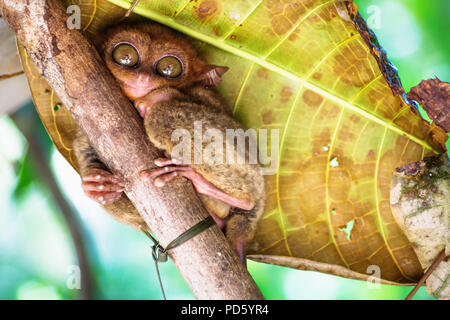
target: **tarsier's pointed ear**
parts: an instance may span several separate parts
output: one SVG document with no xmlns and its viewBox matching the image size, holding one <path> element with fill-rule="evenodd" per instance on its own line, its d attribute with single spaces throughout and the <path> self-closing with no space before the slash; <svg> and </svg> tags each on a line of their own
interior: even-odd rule
<svg viewBox="0 0 450 320">
<path fill-rule="evenodd" d="M 203 69 L 198 78 L 198 81 L 204 85 L 210 87 L 215 87 L 222 81 L 221 77 L 229 68 L 224 66 L 206 65 Z"/>
</svg>

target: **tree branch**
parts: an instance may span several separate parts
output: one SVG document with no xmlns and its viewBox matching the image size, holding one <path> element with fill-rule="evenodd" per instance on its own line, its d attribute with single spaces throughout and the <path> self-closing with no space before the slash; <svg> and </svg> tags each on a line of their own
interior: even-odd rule
<svg viewBox="0 0 450 320">
<path fill-rule="evenodd" d="M 11 74 L 1 74 L 0 77 L 0 81 L 3 80 L 9 79 L 22 74 L 24 73 L 23 71 L 19 71 Z"/>
<path fill-rule="evenodd" d="M 207 213 L 189 182 L 180 178 L 169 186 L 162 189 L 154 187 L 152 183 L 139 180 L 139 171 L 154 167 L 153 160 L 161 155 L 150 143 L 145 134 L 142 121 L 109 72 L 95 49 L 78 30 L 67 30 L 65 9 L 58 0 L 0 0 L 4 17 L 30 56 L 40 72 L 55 91 L 79 125 L 84 131 L 102 159 L 113 172 L 125 180 L 125 191 L 152 231 L 164 246 L 190 227 L 206 217 Z M 200 299 L 263 299 L 263 296 L 217 226 L 214 226 L 170 252 L 170 256 L 196 297 Z"/>
</svg>

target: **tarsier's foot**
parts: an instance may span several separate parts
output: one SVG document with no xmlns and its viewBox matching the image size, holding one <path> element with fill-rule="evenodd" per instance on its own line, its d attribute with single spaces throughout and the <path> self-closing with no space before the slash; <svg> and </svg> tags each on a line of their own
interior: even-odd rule
<svg viewBox="0 0 450 320">
<path fill-rule="evenodd" d="M 116 201 L 120 198 L 123 191 L 124 191 L 124 187 L 120 180 L 116 176 L 109 172 L 105 170 L 99 169 L 92 169 L 85 173 L 82 177 L 82 187 L 86 195 L 97 202 L 103 205 Z"/>
<path fill-rule="evenodd" d="M 150 179 L 154 179 L 154 185 L 161 188 L 178 176 L 182 176 L 188 178 L 193 184 L 197 192 L 211 197 L 221 201 L 233 207 L 236 207 L 245 210 L 251 210 L 255 205 L 248 200 L 236 198 L 226 193 L 208 181 L 199 173 L 189 166 L 176 159 L 162 158 L 155 160 L 155 164 L 161 168 L 153 170 L 145 170 L 141 172 L 141 177 Z"/>
<path fill-rule="evenodd" d="M 245 236 L 241 236 L 234 239 L 233 238 L 231 242 L 234 250 L 237 254 L 240 259 L 244 265 L 245 267 L 246 265 L 246 257 L 247 241 Z"/>
<path fill-rule="evenodd" d="M 251 215 L 251 211 L 249 212 L 236 208 L 231 208 L 229 218 L 227 222 L 226 232 L 226 236 L 228 240 L 244 265 L 246 266 L 247 237 L 247 235 L 251 230 L 249 215 Z"/>
<path fill-rule="evenodd" d="M 154 179 L 154 184 L 158 187 L 162 187 L 174 179 L 178 176 L 186 176 L 187 171 L 193 171 L 193 169 L 186 165 L 183 165 L 182 162 L 176 159 L 162 158 L 155 160 L 155 164 L 161 169 L 141 171 L 141 177 L 148 179 Z M 218 226 L 222 229 L 225 227 L 225 221 L 217 216 L 212 212 L 208 212 L 213 218 Z M 192 173 L 189 174 L 192 176 Z"/>
<path fill-rule="evenodd" d="M 231 196 L 215 186 L 204 178 L 202 175 L 189 166 L 176 159 L 161 158 L 154 161 L 159 168 L 152 170 L 145 170 L 140 173 L 140 176 L 145 179 L 154 179 L 154 185 L 161 188 L 178 176 L 182 176 L 188 178 L 193 184 L 195 189 L 198 193 L 203 194 L 221 201 L 235 208 L 239 208 L 239 211 L 245 211 L 253 209 L 254 205 L 249 200 L 241 199 Z M 227 236 L 233 247 L 244 265 L 246 265 L 246 248 L 247 242 L 245 234 L 234 235 L 232 231 L 229 234 L 227 230 Z M 227 226 L 227 220 L 219 217 L 212 212 L 209 212 L 221 229 L 232 227 L 234 230 L 234 226 Z M 233 222 L 237 218 L 232 218 Z"/>
</svg>

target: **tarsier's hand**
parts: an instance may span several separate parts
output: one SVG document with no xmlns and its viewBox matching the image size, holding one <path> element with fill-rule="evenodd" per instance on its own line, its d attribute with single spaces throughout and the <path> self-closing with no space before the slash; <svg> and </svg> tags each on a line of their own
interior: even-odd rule
<svg viewBox="0 0 450 320">
<path fill-rule="evenodd" d="M 162 88 L 160 89 L 155 89 L 145 96 L 135 100 L 134 103 L 135 107 L 138 111 L 141 117 L 144 118 L 151 108 L 157 104 L 163 102 L 178 98 L 182 98 L 184 97 L 178 90 L 171 88 Z"/>
<path fill-rule="evenodd" d="M 99 203 L 103 205 L 116 201 L 121 197 L 124 187 L 119 178 L 111 173 L 105 170 L 99 169 L 91 169 L 82 176 L 82 186 L 83 190 L 87 196 Z"/>
</svg>

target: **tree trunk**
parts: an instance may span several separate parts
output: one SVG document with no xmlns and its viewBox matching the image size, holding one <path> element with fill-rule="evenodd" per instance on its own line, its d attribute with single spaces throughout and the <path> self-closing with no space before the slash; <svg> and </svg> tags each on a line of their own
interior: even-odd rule
<svg viewBox="0 0 450 320">
<path fill-rule="evenodd" d="M 190 227 L 207 217 L 207 213 L 197 196 L 190 182 L 180 178 L 162 189 L 157 188 L 150 182 L 143 181 L 138 177 L 141 170 L 154 168 L 153 160 L 161 155 L 151 144 L 145 134 L 142 121 L 128 99 L 124 96 L 115 80 L 107 69 L 93 45 L 89 43 L 79 30 L 69 30 L 66 26 L 67 15 L 61 3 L 56 0 L 0 0 L 3 16 L 27 51 L 40 72 L 69 110 L 77 123 L 83 129 L 104 163 L 116 174 L 124 179 L 126 193 L 160 242 L 164 246 Z M 169 252 L 170 256 L 196 297 L 200 299 L 263 299 L 262 294 L 216 225 Z"/>
</svg>

